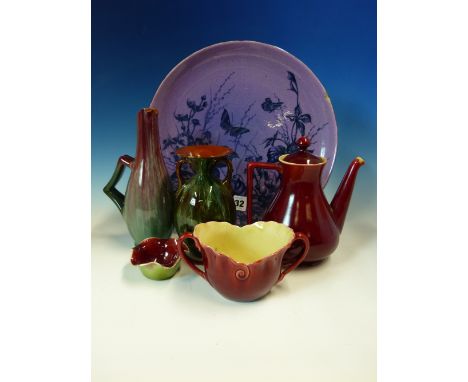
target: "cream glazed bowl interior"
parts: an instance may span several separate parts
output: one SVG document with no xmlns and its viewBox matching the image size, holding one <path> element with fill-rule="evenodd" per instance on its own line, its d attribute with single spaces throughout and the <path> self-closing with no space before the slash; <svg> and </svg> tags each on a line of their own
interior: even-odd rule
<svg viewBox="0 0 468 382">
<path fill-rule="evenodd" d="M 296 233 L 285 225 L 273 221 L 267 222 L 260 221 L 253 224 L 240 227 L 224 222 L 211 222 L 198 224 L 194 229 L 193 233 L 186 233 L 179 238 L 178 243 L 179 253 L 193 270 L 206 280 L 226 298 L 241 301 L 250 301 L 258 299 L 268 293 L 275 284 L 283 279 L 285 275 L 298 266 L 304 258 L 309 248 L 308 239 L 302 233 Z M 203 270 L 199 269 L 184 253 L 182 243 L 191 238 L 203 257 Z M 282 269 L 282 260 L 285 253 L 296 241 L 302 242 L 302 250 L 293 263 L 285 269 Z"/>
<path fill-rule="evenodd" d="M 224 222 L 213 222 L 198 224 L 195 228 L 193 233 L 199 240 L 203 244 L 210 247 L 217 252 L 229 257 L 238 263 L 250 264 L 262 259 L 271 255 L 290 243 L 294 238 L 294 231 L 285 225 L 271 221 L 269 222 L 257 222 L 247 226 L 241 227 Z"/>
</svg>

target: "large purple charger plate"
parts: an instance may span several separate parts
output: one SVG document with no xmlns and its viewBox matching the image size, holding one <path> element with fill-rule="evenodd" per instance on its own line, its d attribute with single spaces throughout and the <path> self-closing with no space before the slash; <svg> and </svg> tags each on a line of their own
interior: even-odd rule
<svg viewBox="0 0 468 382">
<path fill-rule="evenodd" d="M 182 61 L 168 74 L 159 87 L 150 105 L 159 110 L 160 142 L 167 167 L 176 188 L 175 165 L 178 159 L 175 152 L 177 148 L 189 145 L 206 144 L 226 145 L 234 149 L 231 158 L 234 168 L 232 183 L 234 195 L 246 196 L 246 163 L 252 161 L 277 162 L 280 155 L 297 151 L 296 141 L 302 134 L 311 138 L 310 152 L 328 159 L 322 175 L 322 186 L 326 184 L 333 166 L 337 145 L 337 127 L 330 99 L 320 81 L 306 65 L 289 53 L 275 46 L 251 41 L 233 41 L 212 45 L 194 53 Z M 254 216 L 260 219 L 279 188 L 280 175 L 273 171 L 259 170 L 256 174 L 256 182 L 254 186 Z M 237 213 L 237 224 L 245 224 L 246 214 L 241 201 Z"/>
</svg>

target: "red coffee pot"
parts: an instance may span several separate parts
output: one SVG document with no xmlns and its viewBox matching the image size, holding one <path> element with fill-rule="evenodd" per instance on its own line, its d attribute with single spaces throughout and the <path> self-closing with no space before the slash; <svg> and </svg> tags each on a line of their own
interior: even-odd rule
<svg viewBox="0 0 468 382">
<path fill-rule="evenodd" d="M 300 149 L 297 153 L 281 155 L 278 163 L 249 162 L 247 166 L 247 218 L 248 224 L 252 224 L 252 210 L 253 176 L 255 168 L 270 169 L 278 171 L 282 176 L 281 186 L 271 205 L 267 210 L 262 220 L 267 221 L 274 221 L 285 224 L 297 232 L 302 232 L 309 238 L 310 248 L 304 262 L 313 262 L 325 259 L 336 249 L 343 226 L 359 168 L 365 163 L 362 158 L 356 157 L 351 163 L 331 203 L 327 201 L 321 186 L 321 175 L 326 162 L 325 158 L 312 155 L 306 151 L 311 142 L 307 137 L 302 137 L 296 142 Z"/>
</svg>

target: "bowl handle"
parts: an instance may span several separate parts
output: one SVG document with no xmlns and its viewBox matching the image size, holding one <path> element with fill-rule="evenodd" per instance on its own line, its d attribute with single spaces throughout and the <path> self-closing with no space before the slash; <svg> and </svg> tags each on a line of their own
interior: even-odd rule
<svg viewBox="0 0 468 382">
<path fill-rule="evenodd" d="M 302 233 L 299 232 L 295 233 L 295 237 L 288 249 L 292 246 L 294 242 L 298 240 L 303 242 L 303 250 L 298 256 L 295 262 L 281 272 L 277 281 L 277 283 L 281 281 L 285 276 L 287 274 L 296 268 L 305 258 L 309 250 L 310 246 L 309 241 L 306 235 Z"/>
<path fill-rule="evenodd" d="M 197 237 L 193 236 L 193 233 L 188 232 L 181 235 L 177 241 L 177 246 L 179 254 L 185 261 L 193 271 L 195 271 L 198 275 L 207 280 L 206 273 L 198 268 L 192 261 L 185 253 L 182 247 L 183 244 L 186 239 L 191 239 L 194 241 L 195 245 L 202 255 L 202 258 L 205 258 L 205 252 L 199 241 Z"/>
</svg>

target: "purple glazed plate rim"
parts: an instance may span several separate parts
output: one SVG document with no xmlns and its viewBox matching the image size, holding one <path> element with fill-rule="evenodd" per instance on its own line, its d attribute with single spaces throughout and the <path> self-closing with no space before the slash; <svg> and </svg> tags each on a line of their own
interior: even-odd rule
<svg viewBox="0 0 468 382">
<path fill-rule="evenodd" d="M 177 79 L 179 74 L 195 64 L 198 64 L 197 59 L 204 59 L 205 55 L 209 53 L 215 56 L 218 51 L 224 52 L 228 47 L 241 49 L 247 47 L 255 47 L 271 51 L 287 60 L 294 62 L 300 67 L 320 86 L 323 93 L 326 97 L 330 108 L 333 121 L 331 135 L 333 143 L 333 147 L 330 151 L 328 159 L 329 166 L 328 171 L 322 178 L 322 189 L 326 186 L 331 175 L 334 165 L 337 151 L 338 139 L 337 127 L 335 114 L 332 103 L 325 88 L 318 78 L 306 64 L 289 52 L 277 46 L 252 40 L 234 40 L 217 43 L 207 46 L 192 53 L 186 57 L 173 67 L 165 77 L 158 87 L 150 104 L 154 106 L 158 97 L 166 96 L 164 95 L 172 85 L 172 82 Z"/>
</svg>

